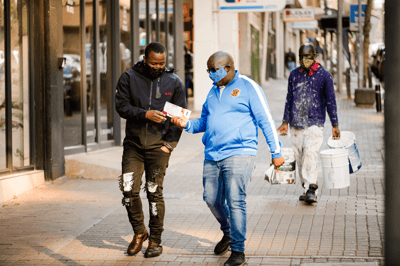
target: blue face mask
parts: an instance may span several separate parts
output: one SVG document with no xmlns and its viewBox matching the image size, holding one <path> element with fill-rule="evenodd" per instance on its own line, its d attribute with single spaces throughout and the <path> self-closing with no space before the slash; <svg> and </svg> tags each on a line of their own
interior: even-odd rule
<svg viewBox="0 0 400 266">
<path fill-rule="evenodd" d="M 209 72 L 209 76 L 211 80 L 212 80 L 214 85 L 224 78 L 225 76 L 226 78 L 227 73 L 225 69 L 225 66 L 221 66 L 221 67 L 214 69 L 216 70 L 215 72 L 211 71 Z"/>
</svg>

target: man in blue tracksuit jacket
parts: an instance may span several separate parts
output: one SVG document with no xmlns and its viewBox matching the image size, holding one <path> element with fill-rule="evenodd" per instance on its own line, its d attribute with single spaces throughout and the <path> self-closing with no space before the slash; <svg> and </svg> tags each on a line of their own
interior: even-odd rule
<svg viewBox="0 0 400 266">
<path fill-rule="evenodd" d="M 224 254 L 230 246 L 232 251 L 231 255 L 224 265 L 241 265 L 245 263 L 244 246 L 246 231 L 246 190 L 253 171 L 257 149 L 258 127 L 261 128 L 271 151 L 273 164 L 278 167 L 285 163 L 281 153 L 281 145 L 278 138 L 274 122 L 271 116 L 265 96 L 259 85 L 248 77 L 240 75 L 235 69 L 233 59 L 228 53 L 220 51 L 213 54 L 208 60 L 207 65 L 210 78 L 214 81 L 214 85 L 208 94 L 206 101 L 203 106 L 201 118 L 185 122 L 182 118 L 174 117 L 170 121 L 192 133 L 205 132 L 202 139 L 205 146 L 205 157 L 203 171 L 203 181 L 204 191 L 203 198 L 220 224 L 224 235 L 222 239 L 216 246 L 214 251 L 217 255 Z"/>
</svg>

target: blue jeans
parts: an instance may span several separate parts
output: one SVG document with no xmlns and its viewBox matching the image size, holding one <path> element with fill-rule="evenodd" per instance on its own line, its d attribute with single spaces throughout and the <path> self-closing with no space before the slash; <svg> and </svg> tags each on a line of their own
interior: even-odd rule
<svg viewBox="0 0 400 266">
<path fill-rule="evenodd" d="M 255 161 L 255 156 L 245 155 L 235 155 L 220 161 L 215 161 L 205 160 L 203 170 L 203 183 L 204 189 L 203 198 L 213 214 L 218 221 L 224 234 L 232 239 L 230 246 L 232 251 L 244 251 L 244 243 L 246 239 L 246 221 L 247 217 L 246 202 L 246 190 L 251 177 Z"/>
</svg>

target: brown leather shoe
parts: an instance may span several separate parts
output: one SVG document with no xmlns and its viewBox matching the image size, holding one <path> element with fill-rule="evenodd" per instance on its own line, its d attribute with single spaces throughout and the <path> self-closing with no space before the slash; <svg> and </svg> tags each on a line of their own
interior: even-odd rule
<svg viewBox="0 0 400 266">
<path fill-rule="evenodd" d="M 144 257 L 147 258 L 156 257 L 162 254 L 163 248 L 161 244 L 157 244 L 153 241 L 149 241 L 149 244 L 145 252 Z"/>
<path fill-rule="evenodd" d="M 148 237 L 148 233 L 146 229 L 145 229 L 144 233 L 140 234 L 135 234 L 132 241 L 129 245 L 127 250 L 127 254 L 130 256 L 133 256 L 137 254 L 142 248 L 143 243 Z"/>
</svg>

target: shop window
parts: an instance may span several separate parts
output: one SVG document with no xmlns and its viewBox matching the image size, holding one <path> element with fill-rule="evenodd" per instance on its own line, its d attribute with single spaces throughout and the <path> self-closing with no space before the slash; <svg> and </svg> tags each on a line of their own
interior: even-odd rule
<svg viewBox="0 0 400 266">
<path fill-rule="evenodd" d="M 28 0 L 16 0 L 9 2 L 10 13 L 8 17 L 4 18 L 4 2 L 0 4 L 0 36 L 1 40 L 0 49 L 0 170 L 20 168 L 31 164 L 30 151 L 30 127 L 29 68 L 29 52 L 28 19 Z M 10 61 L 10 65 L 7 66 L 5 44 L 9 44 Z M 10 39 L 5 33 L 5 19 L 9 20 Z M 11 101 L 7 102 L 6 95 L 6 91 L 10 91 Z M 11 116 L 11 123 L 7 123 L 7 110 Z M 10 69 L 10 77 L 7 77 L 6 68 Z M 10 78 L 10 84 L 7 86 L 6 78 Z M 8 137 L 6 133 L 8 131 L 12 133 Z"/>
</svg>

